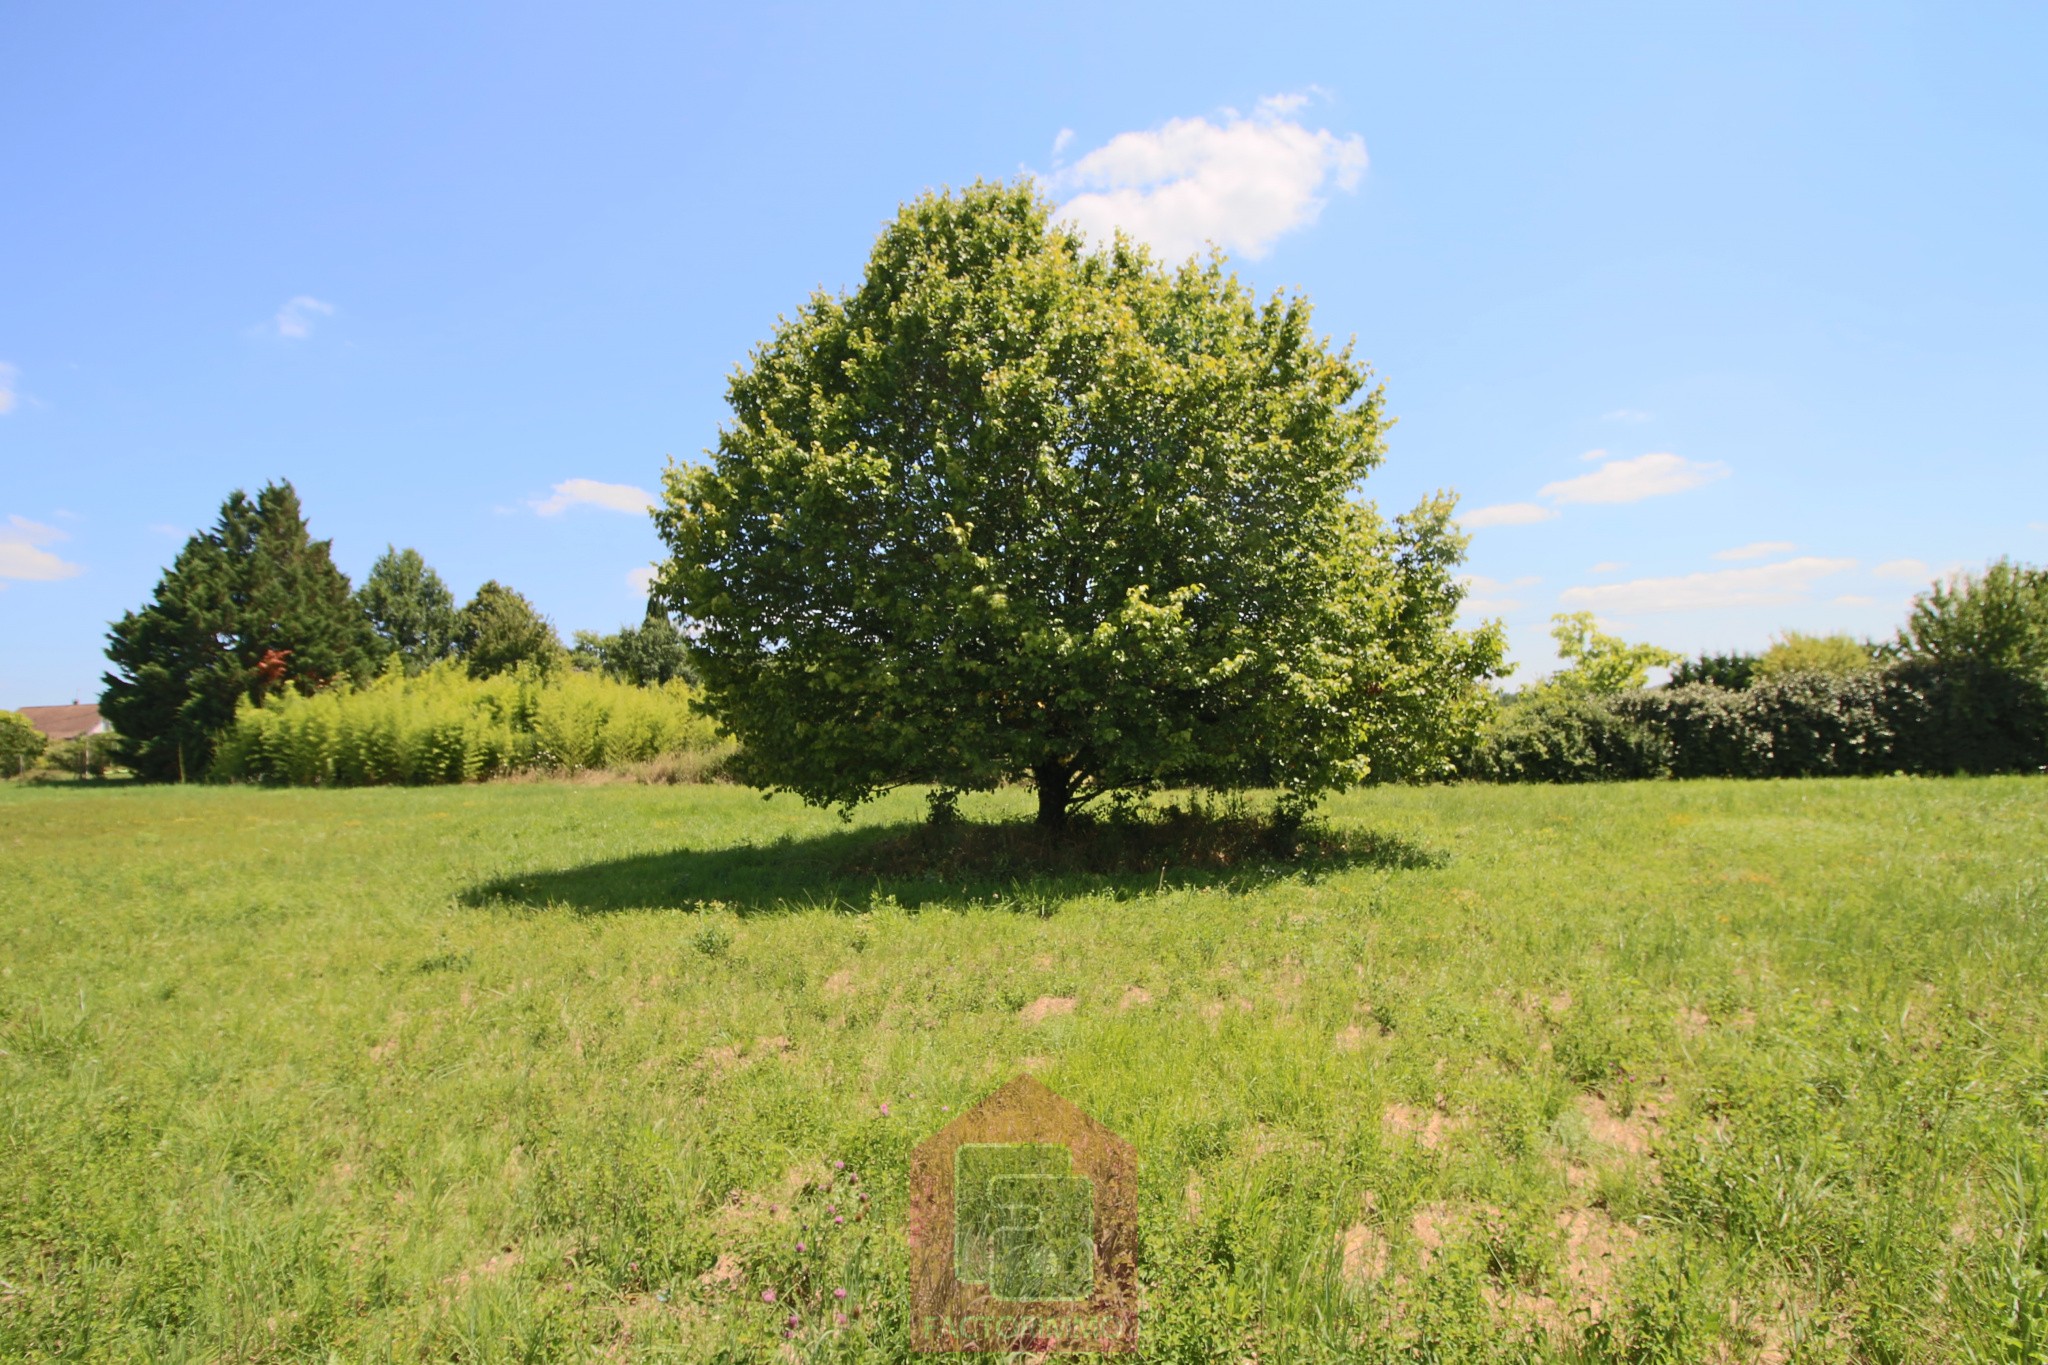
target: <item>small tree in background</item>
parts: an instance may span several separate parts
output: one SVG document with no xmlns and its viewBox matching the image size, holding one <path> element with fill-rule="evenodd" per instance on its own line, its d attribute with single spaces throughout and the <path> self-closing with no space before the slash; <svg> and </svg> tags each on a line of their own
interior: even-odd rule
<svg viewBox="0 0 2048 1365">
<path fill-rule="evenodd" d="M 493 580 L 485 582 L 460 612 L 455 643 L 471 677 L 484 679 L 528 663 L 544 670 L 557 666 L 566 656 L 553 624 L 522 594 Z"/>
<path fill-rule="evenodd" d="M 1958 574 L 1918 595 L 1899 637 L 1898 650 L 1907 657 L 1943 663 L 1994 668 L 2036 678 L 2048 678 L 2048 569 L 2018 564 L 2001 557 L 1980 575 Z"/>
<path fill-rule="evenodd" d="M 1499 665 L 1499 630 L 1454 631 L 1463 543 L 1441 498 L 1390 526 L 1352 494 L 1382 456 L 1382 401 L 1366 367 L 1314 335 L 1304 299 L 1257 300 L 1217 259 L 1164 270 L 1127 238 L 1093 252 L 1028 185 L 984 185 L 907 204 L 874 246 L 862 285 L 848 297 L 817 295 L 775 331 L 728 387 L 733 416 L 708 467 L 670 467 L 656 524 L 672 550 L 656 595 L 693 627 L 691 655 L 712 712 L 741 742 L 741 776 L 819 803 L 855 804 L 899 783 L 930 782 L 943 794 L 1029 778 L 1045 827 L 1102 794 L 1172 785 L 1283 788 L 1296 802 L 1367 779 L 1446 763 L 1452 733 L 1477 724 L 1476 683 Z"/>
<path fill-rule="evenodd" d="M 330 541 L 312 541 L 294 488 L 285 482 L 265 486 L 253 500 L 239 489 L 226 500 L 214 529 L 192 537 L 160 580 L 151 602 L 112 625 L 107 653 L 116 670 L 107 674 L 100 709 L 119 733 L 122 760 L 146 780 L 180 780 L 202 776 L 211 761 L 218 733 L 231 722 L 240 698 L 257 702 L 281 687 L 309 693 L 346 674 L 366 675 L 372 668 L 375 637 L 331 556 Z"/>
<path fill-rule="evenodd" d="M 357 593 L 358 602 L 385 650 L 398 652 L 408 673 L 415 673 L 447 656 L 452 651 L 460 624 L 452 592 L 416 550 L 387 547 L 387 551 L 376 560 Z"/>
<path fill-rule="evenodd" d="M 640 686 L 656 686 L 679 678 L 691 681 L 684 637 L 665 612 L 652 602 L 640 626 L 627 626 L 610 635 L 589 631 L 576 631 L 570 654 L 577 666 L 596 670 L 608 676 Z"/>
<path fill-rule="evenodd" d="M 1551 632 L 1559 655 L 1569 665 L 1546 680 L 1546 685 L 1591 695 L 1613 695 L 1645 686 L 1650 668 L 1675 664 L 1681 655 L 1654 645 L 1631 643 L 1598 630 L 1596 617 L 1591 611 L 1553 615 Z"/>
<path fill-rule="evenodd" d="M 1755 662 L 1755 674 L 1762 678 L 1802 672 L 1840 675 L 1868 671 L 1878 666 L 1879 660 L 1873 647 L 1844 633 L 1818 636 L 1786 631 Z"/>
<path fill-rule="evenodd" d="M 13 711 L 0 711 L 0 776 L 18 776 L 42 754 L 47 744 L 47 737 L 23 715 Z"/>
<path fill-rule="evenodd" d="M 1705 684 L 1736 691 L 1747 689 L 1756 678 L 1759 655 L 1741 652 L 1685 657 L 1672 665 L 1670 685 L 1676 687 Z"/>
</svg>

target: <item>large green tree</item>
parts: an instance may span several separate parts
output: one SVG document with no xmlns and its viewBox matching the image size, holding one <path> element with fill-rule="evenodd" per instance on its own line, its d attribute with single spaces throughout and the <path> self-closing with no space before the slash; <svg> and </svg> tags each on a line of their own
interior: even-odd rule
<svg viewBox="0 0 2048 1365">
<path fill-rule="evenodd" d="M 1906 656 L 1950 664 L 1997 669 L 2037 679 L 2048 679 L 2048 568 L 2025 565 L 2001 557 L 1979 574 L 1958 573 L 1918 594 L 1896 646 Z"/>
<path fill-rule="evenodd" d="M 447 656 L 454 646 L 460 623 L 453 596 L 445 583 L 416 550 L 389 547 L 374 563 L 356 596 L 383 649 L 399 653 L 407 672 L 415 672 Z"/>
<path fill-rule="evenodd" d="M 484 678 L 508 671 L 524 663 L 546 670 L 557 665 L 567 656 L 554 626 L 523 594 L 492 579 L 483 584 L 459 613 L 456 644 L 471 677 Z"/>
<path fill-rule="evenodd" d="M 906 781 L 959 791 L 1030 778 L 1047 826 L 1104 792 L 1171 784 L 1281 787 L 1300 800 L 1369 778 L 1443 768 L 1455 732 L 1477 721 L 1473 684 L 1499 663 L 1498 631 L 1455 632 L 1461 541 L 1440 498 L 1390 525 L 1354 493 L 1382 457 L 1383 400 L 1366 367 L 1312 333 L 1305 299 L 1257 299 L 1215 258 L 1166 270 L 1126 238 L 1094 251 L 1027 185 L 980 185 L 907 204 L 875 244 L 862 285 L 849 296 L 818 295 L 780 326 L 729 384 L 732 417 L 708 466 L 670 466 L 656 524 L 672 550 L 655 590 L 690 627 L 693 660 L 714 715 L 741 740 L 744 776 L 816 803 L 851 804 Z"/>
<path fill-rule="evenodd" d="M 308 693 L 347 673 L 365 674 L 374 664 L 374 635 L 331 556 L 330 541 L 312 541 L 294 488 L 287 482 L 266 485 L 253 500 L 239 489 L 226 500 L 214 528 L 191 537 L 159 582 L 151 602 L 112 625 L 107 654 L 115 669 L 106 675 L 101 708 L 120 736 L 123 761 L 145 779 L 170 780 L 201 776 L 211 761 L 217 734 L 232 720 L 237 703 L 287 687 Z"/>
</svg>

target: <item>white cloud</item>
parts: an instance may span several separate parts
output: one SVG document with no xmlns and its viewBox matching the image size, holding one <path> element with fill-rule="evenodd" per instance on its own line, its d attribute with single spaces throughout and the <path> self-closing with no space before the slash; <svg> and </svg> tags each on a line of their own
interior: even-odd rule
<svg viewBox="0 0 2048 1365">
<path fill-rule="evenodd" d="M 1460 603 L 1461 613 L 1487 615 L 1511 611 L 1521 607 L 1522 601 L 1505 595 L 1510 591 L 1539 584 L 1541 580 L 1535 576 L 1522 576 L 1507 582 L 1476 574 L 1462 576 L 1460 580 L 1469 593 Z"/>
<path fill-rule="evenodd" d="M 1617 572 L 1627 567 L 1626 562 L 1614 561 L 1602 561 L 1591 566 L 1590 572 L 1597 574 L 1603 574 Z"/>
<path fill-rule="evenodd" d="M 273 323 L 276 335 L 284 339 L 299 340 L 310 336 L 316 318 L 332 316 L 335 312 L 334 305 L 308 295 L 299 295 L 287 300 L 274 316 Z"/>
<path fill-rule="evenodd" d="M 1829 605 L 1852 607 L 1859 607 L 1875 605 L 1877 599 L 1870 596 L 1858 594 L 1841 594 L 1829 600 Z"/>
<path fill-rule="evenodd" d="M 1651 420 L 1652 414 L 1646 411 L 1628 408 L 1620 408 L 1603 414 L 1602 420 L 1635 423 Z"/>
<path fill-rule="evenodd" d="M 74 576 L 83 571 L 81 565 L 67 562 L 42 547 L 68 538 L 63 531 L 13 514 L 0 529 L 0 578 L 28 581 L 52 581 Z"/>
<path fill-rule="evenodd" d="M 1608 461 L 1593 473 L 1545 485 L 1539 494 L 1560 503 L 1622 504 L 1687 491 L 1727 476 L 1730 469 L 1720 462 L 1693 462 L 1671 453 L 1653 453 L 1630 459 Z"/>
<path fill-rule="evenodd" d="M 1747 544 L 1717 552 L 1713 556 L 1716 560 L 1729 561 L 1738 561 L 1763 558 L 1788 553 L 1798 548 L 1795 543 L 1783 541 L 1762 541 Z"/>
<path fill-rule="evenodd" d="M 1579 457 L 1582 462 L 1592 462 L 1606 459 L 1608 455 L 1606 449 L 1596 449 L 1587 451 Z"/>
<path fill-rule="evenodd" d="M 1061 156 L 1067 147 L 1071 145 L 1076 135 L 1072 128 L 1062 128 L 1055 137 L 1052 144 L 1052 153 L 1056 159 Z"/>
<path fill-rule="evenodd" d="M 533 510 L 541 516 L 556 516 L 576 505 L 591 505 L 629 514 L 643 513 L 657 504 L 652 494 L 635 486 L 607 483 L 581 478 L 573 478 L 553 485 L 551 497 L 529 501 Z"/>
<path fill-rule="evenodd" d="M 1769 565 L 1696 573 L 1678 577 L 1638 579 L 1614 584 L 1575 586 L 1560 594 L 1560 602 L 1621 615 L 1757 605 L 1779 605 L 1809 600 L 1816 580 L 1854 568 L 1857 561 L 1807 556 Z"/>
<path fill-rule="evenodd" d="M 1531 524 L 1551 519 L 1559 515 L 1556 511 L 1538 504 L 1525 502 L 1492 505 L 1458 515 L 1457 520 L 1464 528 L 1473 529 L 1496 526 Z"/>
<path fill-rule="evenodd" d="M 1935 575 L 1934 569 L 1925 562 L 1915 558 L 1900 558 L 1880 563 L 1871 570 L 1872 576 L 1884 581 L 1896 581 L 1923 584 L 1931 582 Z"/>
<path fill-rule="evenodd" d="M 0 416 L 9 413 L 18 405 L 18 394 L 16 383 L 19 373 L 16 367 L 0 361 Z"/>
<path fill-rule="evenodd" d="M 652 565 L 635 568 L 627 572 L 626 578 L 629 584 L 637 594 L 644 597 L 648 594 L 657 571 Z"/>
<path fill-rule="evenodd" d="M 1309 129 L 1292 118 L 1307 102 L 1306 94 L 1263 98 L 1249 116 L 1225 109 L 1214 123 L 1203 117 L 1173 119 L 1153 130 L 1120 133 L 1052 178 L 1056 191 L 1078 191 L 1061 206 L 1059 217 L 1102 241 L 1120 228 L 1174 261 L 1199 253 L 1208 242 L 1255 259 L 1264 255 L 1282 234 L 1314 223 L 1324 206 L 1327 187 L 1354 191 L 1369 161 L 1362 137 Z"/>
</svg>

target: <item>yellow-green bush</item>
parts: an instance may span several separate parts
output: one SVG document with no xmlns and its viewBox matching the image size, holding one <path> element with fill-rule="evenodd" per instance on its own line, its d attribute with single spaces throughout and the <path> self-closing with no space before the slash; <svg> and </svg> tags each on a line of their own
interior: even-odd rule
<svg viewBox="0 0 2048 1365">
<path fill-rule="evenodd" d="M 672 753 L 710 749 L 717 743 L 713 725 L 690 708 L 690 690 L 680 682 L 644 688 L 586 673 L 558 670 L 546 675 L 527 668 L 485 679 L 470 679 L 459 663 L 447 662 L 410 677 L 395 666 L 364 687 L 342 685 L 308 696 L 283 692 L 259 707 L 245 702 L 222 740 L 214 771 L 222 777 L 294 785 L 426 784 L 471 781 L 529 769 L 573 771 L 638 763 Z"/>
</svg>

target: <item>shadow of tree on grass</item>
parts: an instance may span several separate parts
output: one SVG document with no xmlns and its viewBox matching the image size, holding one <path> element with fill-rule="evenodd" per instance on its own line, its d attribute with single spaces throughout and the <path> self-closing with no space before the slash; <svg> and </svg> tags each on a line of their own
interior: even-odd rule
<svg viewBox="0 0 2048 1365">
<path fill-rule="evenodd" d="M 1021 824 L 894 825 L 843 831 L 767 844 L 650 853 L 555 870 L 537 870 L 490 880 L 462 893 L 462 903 L 479 908 L 565 909 L 581 915 L 652 909 L 728 909 L 744 915 L 822 908 L 855 913 L 884 898 L 910 910 L 933 904 L 992 904 L 1046 916 L 1065 898 L 1106 893 L 1122 899 L 1191 887 L 1221 887 L 1235 892 L 1362 867 L 1399 871 L 1443 866 L 1448 856 L 1395 834 L 1311 827 L 1277 850 L 1268 831 L 1210 824 L 1090 825 L 1058 837 Z"/>
</svg>

